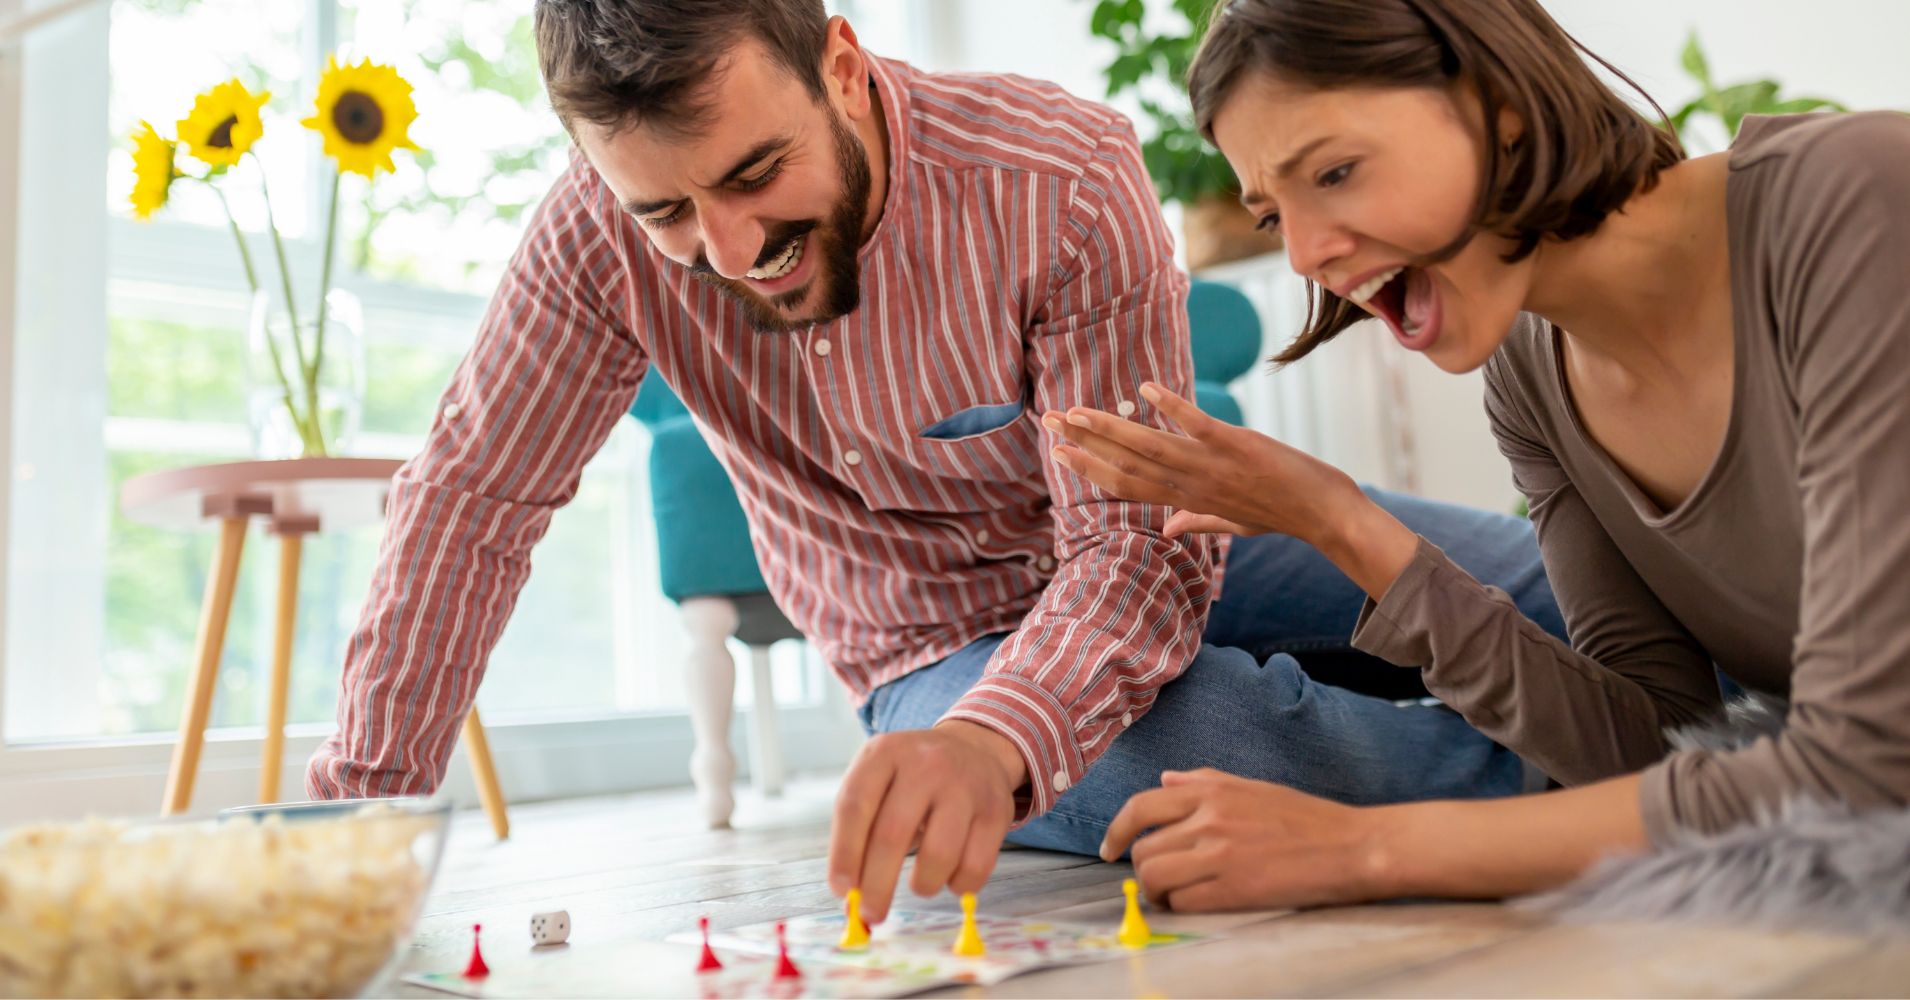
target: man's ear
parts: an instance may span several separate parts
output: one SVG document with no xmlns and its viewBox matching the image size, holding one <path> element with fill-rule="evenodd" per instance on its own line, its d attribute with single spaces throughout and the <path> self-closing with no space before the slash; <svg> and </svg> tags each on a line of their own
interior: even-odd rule
<svg viewBox="0 0 1910 1000">
<path fill-rule="evenodd" d="M 844 17 L 837 15 L 829 19 L 821 69 L 827 98 L 852 120 L 860 120 L 870 113 L 872 105 L 869 95 L 869 75 L 867 61 L 852 27 Z"/>
</svg>

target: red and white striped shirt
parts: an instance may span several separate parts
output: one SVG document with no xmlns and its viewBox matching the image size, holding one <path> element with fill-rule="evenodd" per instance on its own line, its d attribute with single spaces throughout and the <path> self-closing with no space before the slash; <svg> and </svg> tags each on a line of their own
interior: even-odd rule
<svg viewBox="0 0 1910 1000">
<path fill-rule="evenodd" d="M 540 205 L 445 396 L 424 450 L 397 474 L 378 568 L 344 667 L 338 732 L 313 759 L 307 785 L 318 797 L 411 794 L 435 788 L 494 644 L 530 571 L 529 552 L 653 367 L 675 388 L 735 483 L 773 597 L 858 699 L 989 634 L 1010 632 L 979 683 L 946 715 L 990 726 L 1018 746 L 1031 776 L 1020 817 L 1041 814 L 1193 658 L 1216 585 L 1225 540 L 1167 541 L 1164 510 L 1114 499 L 1053 463 L 1039 413 L 1081 404 L 1155 420 L 1136 388 L 1149 379 L 1186 393 L 1192 377 L 1185 306 L 1186 288 L 1130 125 L 1115 112 L 1046 84 L 1011 76 L 926 74 L 898 61 L 870 60 L 889 133 L 888 189 L 880 222 L 859 253 L 863 301 L 851 315 L 790 334 L 758 334 L 734 304 L 657 251 L 580 156 Z M 1006 423 L 953 440 L 922 433 L 951 415 L 983 406 Z"/>
</svg>

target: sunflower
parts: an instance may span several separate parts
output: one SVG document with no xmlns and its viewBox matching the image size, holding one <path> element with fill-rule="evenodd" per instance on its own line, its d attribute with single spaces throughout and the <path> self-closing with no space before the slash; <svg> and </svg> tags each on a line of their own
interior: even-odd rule
<svg viewBox="0 0 1910 1000">
<path fill-rule="evenodd" d="M 130 199 L 136 218 L 147 220 L 168 202 L 171 183 L 178 175 L 174 167 L 176 143 L 159 135 L 148 122 L 141 121 L 139 130 L 132 134 L 135 181 Z"/>
<path fill-rule="evenodd" d="M 356 172 L 370 179 L 380 167 L 388 172 L 395 169 L 390 153 L 397 148 L 417 149 L 406 133 L 416 116 L 411 87 L 391 66 L 373 64 L 368 58 L 355 65 L 339 66 L 334 58 L 330 58 L 320 82 L 315 115 L 300 123 L 321 133 L 324 153 L 336 159 L 341 171 Z"/>
<path fill-rule="evenodd" d="M 177 122 L 178 135 L 193 156 L 216 168 L 236 166 L 241 156 L 262 136 L 263 126 L 258 110 L 269 100 L 270 93 L 253 94 L 235 77 L 198 96 L 188 117 Z"/>
</svg>

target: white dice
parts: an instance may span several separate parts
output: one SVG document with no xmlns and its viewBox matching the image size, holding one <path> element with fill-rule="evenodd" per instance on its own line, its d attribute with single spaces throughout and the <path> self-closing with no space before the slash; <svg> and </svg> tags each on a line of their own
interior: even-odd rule
<svg viewBox="0 0 1910 1000">
<path fill-rule="evenodd" d="M 530 933 L 533 940 L 537 945 L 553 945 L 566 943 L 570 930 L 570 915 L 564 910 L 534 913 L 530 919 Z"/>
</svg>

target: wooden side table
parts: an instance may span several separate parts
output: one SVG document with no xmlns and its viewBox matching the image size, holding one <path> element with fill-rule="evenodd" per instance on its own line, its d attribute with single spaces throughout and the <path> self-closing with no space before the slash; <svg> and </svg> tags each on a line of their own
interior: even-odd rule
<svg viewBox="0 0 1910 1000">
<path fill-rule="evenodd" d="M 381 521 L 398 460 L 353 458 L 306 458 L 209 464 L 158 471 L 126 480 L 121 491 L 121 509 L 133 521 L 186 531 L 215 522 L 219 531 L 203 603 L 188 694 L 162 806 L 162 815 L 180 814 L 190 805 L 249 520 L 260 517 L 281 548 L 275 622 L 273 662 L 259 791 L 260 802 L 278 801 L 303 536 L 325 529 L 337 530 Z M 509 836 L 508 817 L 483 727 L 474 705 L 461 730 L 473 767 L 480 799 L 500 840 Z"/>
</svg>

